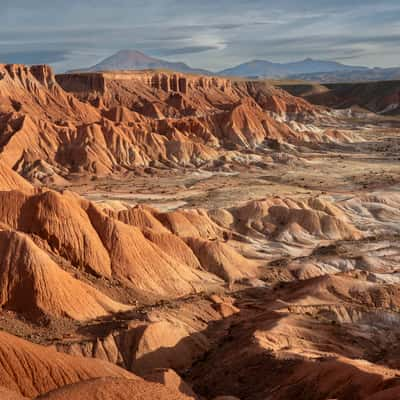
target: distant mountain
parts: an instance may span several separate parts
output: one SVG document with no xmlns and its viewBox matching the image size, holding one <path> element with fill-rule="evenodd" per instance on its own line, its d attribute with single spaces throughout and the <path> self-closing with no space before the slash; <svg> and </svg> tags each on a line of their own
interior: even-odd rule
<svg viewBox="0 0 400 400">
<path fill-rule="evenodd" d="M 400 80 L 400 68 L 373 68 L 369 69 L 363 70 L 340 71 L 299 74 L 291 75 L 290 79 L 313 81 L 325 83 L 348 82 L 382 81 Z"/>
<path fill-rule="evenodd" d="M 139 51 L 133 50 L 122 50 L 105 59 L 99 63 L 93 66 L 69 72 L 83 72 L 119 70 L 135 70 L 158 69 L 166 69 L 186 73 L 203 74 L 207 75 L 211 74 L 210 72 L 205 70 L 192 68 L 186 64 L 181 62 L 171 62 L 156 58 L 151 57 Z"/>
<path fill-rule="evenodd" d="M 160 59 L 149 56 L 137 50 L 121 50 L 93 66 L 68 72 L 86 72 L 120 70 L 167 70 L 204 75 L 214 75 L 250 78 L 285 78 L 321 82 L 347 82 L 364 81 L 395 80 L 400 79 L 400 68 L 371 68 L 360 66 L 352 66 L 333 61 L 314 60 L 310 58 L 300 61 L 288 63 L 277 63 L 261 60 L 255 60 L 215 73 L 202 69 L 193 68 L 182 62 L 173 62 Z"/>
<path fill-rule="evenodd" d="M 337 62 L 331 61 L 314 60 L 310 58 L 301 61 L 289 63 L 277 63 L 261 60 L 254 60 L 247 63 L 241 64 L 235 67 L 223 70 L 218 73 L 219 75 L 228 76 L 250 77 L 265 78 L 279 78 L 286 77 L 297 74 L 322 73 L 337 71 L 363 71 L 369 69 L 366 67 L 345 65 Z"/>
</svg>

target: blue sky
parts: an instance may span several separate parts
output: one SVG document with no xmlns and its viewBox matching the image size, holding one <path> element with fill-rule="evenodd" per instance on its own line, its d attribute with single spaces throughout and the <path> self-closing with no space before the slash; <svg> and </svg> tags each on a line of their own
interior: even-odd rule
<svg viewBox="0 0 400 400">
<path fill-rule="evenodd" d="M 59 71 L 92 65 L 120 49 L 138 49 L 150 55 L 185 62 L 192 66 L 218 70 L 253 59 L 288 62 L 309 57 L 339 61 L 354 65 L 383 66 L 400 66 L 400 0 L 330 0 L 175 0 L 4 0 L 0 0 L 0 62 L 49 63 Z"/>
</svg>

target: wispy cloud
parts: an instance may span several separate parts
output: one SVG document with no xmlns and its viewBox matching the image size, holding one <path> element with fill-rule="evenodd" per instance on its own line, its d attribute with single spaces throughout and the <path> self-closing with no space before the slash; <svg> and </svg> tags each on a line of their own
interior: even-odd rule
<svg viewBox="0 0 400 400">
<path fill-rule="evenodd" d="M 27 51 L 12 52 L 4 53 L 0 52 L 0 60 L 4 63 L 10 63 L 33 64 L 50 64 L 59 63 L 68 60 L 70 54 L 69 52 L 60 50 L 61 51 L 53 50 L 33 51 L 25 50 Z"/>
<path fill-rule="evenodd" d="M 217 46 L 187 46 L 187 47 L 168 49 L 158 49 L 154 51 L 161 56 L 172 56 L 176 55 L 189 54 L 200 53 L 214 50 L 218 50 L 220 48 Z"/>
<path fill-rule="evenodd" d="M 29 0 L 2 0 L 0 18 L 0 61 L 33 63 L 44 62 L 54 64 L 59 70 L 94 64 L 104 57 L 123 48 L 139 49 L 153 55 L 173 60 L 178 59 L 199 67 L 217 70 L 254 58 L 262 58 L 274 61 L 288 61 L 311 56 L 325 59 L 352 60 L 352 63 L 386 66 L 400 64 L 400 4 L 398 0 L 310 0 L 302 2 L 295 0 L 204 0 L 155 0 L 151 2 L 142 0 L 43 0 L 36 2 Z"/>
</svg>

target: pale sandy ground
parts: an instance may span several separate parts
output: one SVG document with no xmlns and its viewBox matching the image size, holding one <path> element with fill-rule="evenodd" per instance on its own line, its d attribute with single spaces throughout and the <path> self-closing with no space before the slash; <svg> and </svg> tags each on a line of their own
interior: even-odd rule
<svg viewBox="0 0 400 400">
<path fill-rule="evenodd" d="M 161 172 L 155 176 L 130 176 L 119 179 L 100 178 L 95 181 L 83 178 L 71 182 L 69 189 L 77 192 L 90 200 L 102 203 L 115 202 L 131 205 L 142 203 L 149 204 L 163 211 L 179 208 L 224 208 L 234 206 L 246 201 L 271 196 L 303 196 L 325 194 L 363 193 L 378 190 L 398 190 L 400 183 L 400 164 L 399 160 L 400 136 L 400 122 L 389 124 L 367 125 L 366 129 L 358 125 L 354 130 L 363 141 L 341 145 L 327 144 L 320 146 L 304 146 L 291 151 L 292 161 L 287 164 L 268 161 L 268 154 L 264 156 L 266 162 L 262 167 L 237 165 L 233 167 L 233 173 L 225 173 L 217 171 L 193 170 Z"/>
</svg>

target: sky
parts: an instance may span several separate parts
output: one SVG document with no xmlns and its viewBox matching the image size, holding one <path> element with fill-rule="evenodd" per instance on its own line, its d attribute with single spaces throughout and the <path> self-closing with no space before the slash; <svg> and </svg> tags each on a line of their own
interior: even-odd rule
<svg viewBox="0 0 400 400">
<path fill-rule="evenodd" d="M 217 71 L 254 59 L 263 59 L 275 62 L 287 62 L 310 58 L 339 61 L 347 64 L 385 67 L 400 66 L 400 0 L 186 0 L 0 0 L 0 63 L 50 64 L 59 72 L 70 69 L 88 67 L 122 49 L 134 49 L 142 51 L 149 55 L 172 61 L 183 61 L 194 67 Z"/>
</svg>

